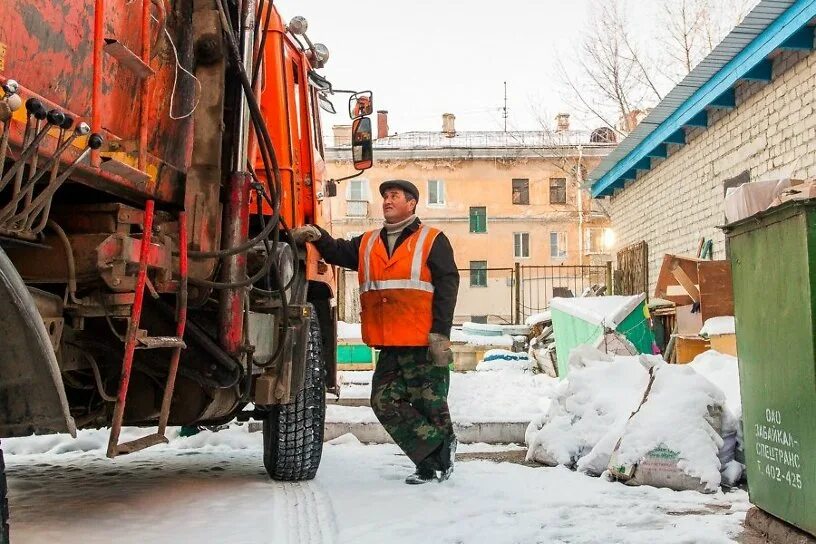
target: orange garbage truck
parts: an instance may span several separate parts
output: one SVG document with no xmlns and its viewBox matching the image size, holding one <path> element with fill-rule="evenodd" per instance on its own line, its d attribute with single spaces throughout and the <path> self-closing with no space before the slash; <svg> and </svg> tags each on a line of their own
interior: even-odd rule
<svg viewBox="0 0 816 544">
<path fill-rule="evenodd" d="M 326 178 L 320 109 L 332 109 L 331 96 L 349 92 L 349 112 L 353 119 L 353 162 L 358 171 L 371 166 L 371 92 L 338 91 L 318 72 L 328 60 L 328 49 L 309 40 L 306 20 L 299 16 L 286 23 L 269 0 L 6 0 L 0 25 L 0 438 L 43 433 L 76 433 L 77 429 L 110 427 L 109 458 L 166 442 L 168 425 L 208 426 L 252 418 L 263 422 L 264 465 L 272 479 L 301 480 L 313 478 L 321 458 L 326 390 L 336 389 L 336 323 L 333 270 L 310 247 L 296 246 L 289 229 L 308 223 L 326 224 L 335 182 Z M 136 441 L 120 441 L 122 425 L 150 428 Z M 3 526 L 8 531 L 5 478 L 0 474 Z"/>
</svg>

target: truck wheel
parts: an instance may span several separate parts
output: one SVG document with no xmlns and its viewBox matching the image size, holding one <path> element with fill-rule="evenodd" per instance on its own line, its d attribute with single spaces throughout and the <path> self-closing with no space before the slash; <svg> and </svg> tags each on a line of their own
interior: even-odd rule
<svg viewBox="0 0 816 544">
<path fill-rule="evenodd" d="M 9 511 L 7 495 L 7 483 L 5 473 L 5 468 L 2 449 L 0 449 L 0 544 L 9 544 L 9 526 L 8 528 Z"/>
<path fill-rule="evenodd" d="M 313 311 L 309 325 L 307 344 L 305 386 L 292 403 L 272 407 L 263 422 L 264 460 L 265 468 L 272 479 L 283 481 L 296 481 L 309 480 L 315 477 L 322 455 L 325 414 L 326 410 L 325 371 L 322 353 L 321 333 L 318 321 Z"/>
</svg>

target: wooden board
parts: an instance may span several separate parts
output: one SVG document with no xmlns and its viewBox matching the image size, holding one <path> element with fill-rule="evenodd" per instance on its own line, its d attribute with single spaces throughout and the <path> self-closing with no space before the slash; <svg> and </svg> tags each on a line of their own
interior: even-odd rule
<svg viewBox="0 0 816 544">
<path fill-rule="evenodd" d="M 698 355 L 705 352 L 709 349 L 709 345 L 708 341 L 700 337 L 691 337 L 677 336 L 676 341 L 676 364 L 683 364 L 690 363 Z"/>
<path fill-rule="evenodd" d="M 702 261 L 696 258 L 666 254 L 663 261 L 655 290 L 655 297 L 660 298 L 674 302 L 679 306 L 691 304 L 694 302 L 677 280 L 675 276 L 675 268 L 679 267 L 683 271 L 690 281 L 695 287 L 699 285 L 697 266 Z M 679 289 L 683 289 L 682 293 L 677 294 Z"/>
<path fill-rule="evenodd" d="M 728 334 L 726 335 L 722 335 L 712 336 L 710 339 L 711 349 L 728 355 L 737 356 L 736 335 L 734 334 Z"/>
<path fill-rule="evenodd" d="M 701 312 L 703 321 L 713 317 L 734 315 L 734 303 L 731 272 L 731 267 L 728 261 L 722 260 L 720 261 L 705 261 L 698 263 L 698 273 L 700 293 Z"/>
</svg>

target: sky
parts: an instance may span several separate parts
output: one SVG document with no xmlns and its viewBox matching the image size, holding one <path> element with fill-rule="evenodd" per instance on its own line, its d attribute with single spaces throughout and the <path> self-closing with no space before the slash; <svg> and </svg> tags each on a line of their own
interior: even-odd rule
<svg viewBox="0 0 816 544">
<path fill-rule="evenodd" d="M 309 36 L 312 41 L 326 43 L 332 56 L 323 72 L 337 88 L 373 90 L 376 109 L 388 109 L 391 133 L 417 130 L 441 130 L 443 112 L 455 114 L 457 130 L 503 130 L 504 81 L 508 87 L 508 129 L 541 130 L 541 122 L 552 123 L 556 113 L 570 110 L 555 68 L 557 55 L 568 58 L 576 48 L 587 13 L 589 0 L 503 0 L 496 2 L 481 0 L 275 0 L 285 21 L 302 14 L 309 22 Z M 324 122 L 329 125 L 348 123 L 344 97 L 335 95 L 334 102 L 341 115 L 327 117 Z M 635 0 L 634 4 L 648 6 L 648 0 Z M 580 125 L 581 118 L 572 117 Z"/>
</svg>

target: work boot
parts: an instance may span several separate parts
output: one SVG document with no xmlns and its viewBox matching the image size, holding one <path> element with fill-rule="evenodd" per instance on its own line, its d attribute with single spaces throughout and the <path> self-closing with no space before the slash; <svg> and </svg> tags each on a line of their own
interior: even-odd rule
<svg viewBox="0 0 816 544">
<path fill-rule="evenodd" d="M 456 450 L 458 443 L 455 435 L 451 435 L 443 444 L 440 453 L 439 463 L 441 468 L 439 479 L 440 482 L 446 481 L 453 474 Z"/>
<path fill-rule="evenodd" d="M 416 471 L 405 479 L 405 484 L 418 485 L 428 483 L 436 479 L 436 471 L 424 461 L 417 466 Z"/>
</svg>

